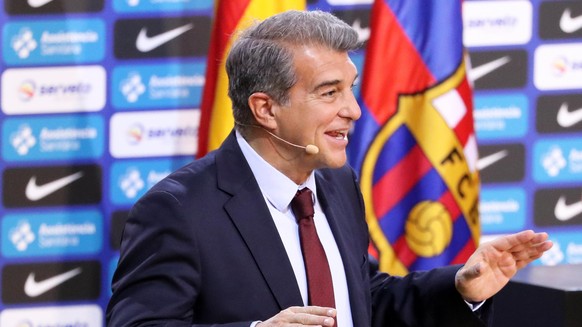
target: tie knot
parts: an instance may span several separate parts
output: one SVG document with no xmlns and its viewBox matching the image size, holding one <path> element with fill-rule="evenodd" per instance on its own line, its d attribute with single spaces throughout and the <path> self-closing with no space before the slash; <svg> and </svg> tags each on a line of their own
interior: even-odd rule
<svg viewBox="0 0 582 327">
<path fill-rule="evenodd" d="M 295 196 L 291 202 L 291 207 L 294 213 L 297 220 L 298 221 L 305 218 L 313 217 L 314 213 L 313 203 L 312 196 L 312 192 L 309 188 L 305 188 L 298 191 Z"/>
</svg>

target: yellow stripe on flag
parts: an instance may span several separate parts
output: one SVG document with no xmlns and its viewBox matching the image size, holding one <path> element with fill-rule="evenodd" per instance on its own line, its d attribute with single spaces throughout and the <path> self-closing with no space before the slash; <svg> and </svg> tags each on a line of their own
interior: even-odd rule
<svg viewBox="0 0 582 327">
<path fill-rule="evenodd" d="M 208 152 L 218 148 L 223 141 L 228 135 L 234 125 L 234 121 L 232 113 L 232 104 L 228 95 L 228 79 L 226 73 L 224 64 L 228 53 L 232 44 L 232 37 L 225 52 L 225 57 L 221 59 L 221 67 L 219 68 L 217 80 L 213 107 L 209 124 Z M 251 0 L 236 28 L 236 32 L 250 26 L 254 22 L 263 20 L 275 14 L 289 10 L 306 10 L 306 0 L 284 0 L 280 1 L 264 0 Z M 234 0 L 225 0 L 229 2 Z"/>
</svg>

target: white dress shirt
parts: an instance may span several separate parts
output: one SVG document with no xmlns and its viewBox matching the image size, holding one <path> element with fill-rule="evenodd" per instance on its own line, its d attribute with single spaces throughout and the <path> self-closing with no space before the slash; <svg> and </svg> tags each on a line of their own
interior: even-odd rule
<svg viewBox="0 0 582 327">
<path fill-rule="evenodd" d="M 236 134 L 238 143 L 257 181 L 291 263 L 304 304 L 307 305 L 308 297 L 306 273 L 300 243 L 298 225 L 291 209 L 290 204 L 296 193 L 300 189 L 307 187 L 316 195 L 317 193 L 315 177 L 313 172 L 303 184 L 298 185 L 268 163 L 259 155 L 254 150 L 237 130 Z M 345 272 L 342 259 L 328 222 L 316 196 L 314 196 L 314 220 L 317 232 L 326 254 L 330 267 L 332 277 L 337 315 L 336 319 L 338 327 L 353 327 L 352 315 Z M 251 327 L 258 323 L 254 322 Z"/>
</svg>

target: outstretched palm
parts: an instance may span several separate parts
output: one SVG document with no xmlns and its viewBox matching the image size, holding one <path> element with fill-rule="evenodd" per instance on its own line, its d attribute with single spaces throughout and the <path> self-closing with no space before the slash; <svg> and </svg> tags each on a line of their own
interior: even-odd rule
<svg viewBox="0 0 582 327">
<path fill-rule="evenodd" d="M 455 282 L 457 289 L 465 300 L 479 302 L 489 298 L 501 290 L 515 274 L 519 268 L 520 269 L 539 257 L 552 246 L 551 242 L 547 241 L 548 235 L 545 233 L 536 233 L 530 230 L 518 233 L 501 237 L 489 242 L 480 245 L 463 267 L 457 273 Z"/>
</svg>

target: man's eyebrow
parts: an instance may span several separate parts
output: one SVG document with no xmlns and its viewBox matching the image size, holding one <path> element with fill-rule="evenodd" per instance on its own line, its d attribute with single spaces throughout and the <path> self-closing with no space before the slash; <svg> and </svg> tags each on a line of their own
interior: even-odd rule
<svg viewBox="0 0 582 327">
<path fill-rule="evenodd" d="M 338 79 L 334 80 L 324 81 L 316 85 L 313 89 L 314 92 L 322 88 L 329 86 L 333 86 L 341 83 L 341 80 Z"/>
<path fill-rule="evenodd" d="M 342 80 L 336 79 L 334 80 L 324 81 L 314 87 L 313 90 L 315 92 L 323 87 L 332 86 L 339 84 L 343 81 Z M 357 73 L 352 83 L 353 84 L 355 83 L 359 76 Z"/>
</svg>

